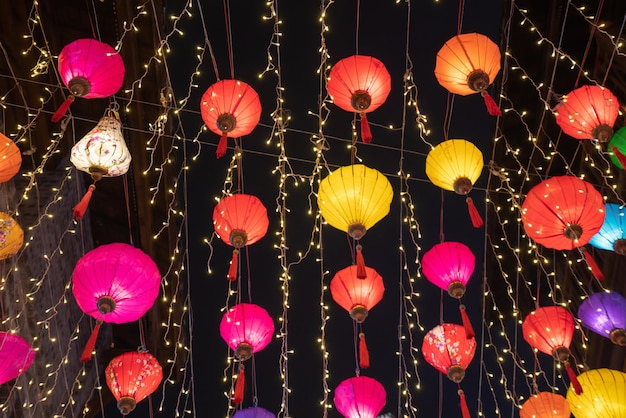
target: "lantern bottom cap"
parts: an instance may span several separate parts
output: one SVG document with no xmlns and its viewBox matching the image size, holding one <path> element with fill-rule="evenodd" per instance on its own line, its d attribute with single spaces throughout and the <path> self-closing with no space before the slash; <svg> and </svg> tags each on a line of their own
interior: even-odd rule
<svg viewBox="0 0 626 418">
<path fill-rule="evenodd" d="M 354 240 L 359 240 L 366 234 L 367 230 L 365 226 L 359 223 L 354 223 L 356 224 L 352 224 L 348 227 L 348 231 L 347 231 L 351 238 L 356 239 Z"/>
<path fill-rule="evenodd" d="M 558 361 L 559 361 L 563 363 L 568 362 L 570 353 L 568 348 L 564 346 L 559 346 L 554 348 L 552 352 L 552 356 Z"/>
<path fill-rule="evenodd" d="M 460 383 L 463 379 L 465 375 L 465 371 L 464 368 L 458 365 L 454 365 L 449 368 L 448 367 L 447 375 L 449 379 L 455 383 Z"/>
<path fill-rule="evenodd" d="M 463 195 L 467 195 L 471 190 L 473 185 L 470 179 L 466 177 L 459 177 L 454 181 L 453 185 L 453 189 L 456 194 Z"/>
<path fill-rule="evenodd" d="M 626 330 L 624 329 L 619 328 L 612 330 L 610 334 L 610 338 L 611 342 L 617 345 L 622 346 L 626 346 Z"/>
<path fill-rule="evenodd" d="M 349 313 L 351 318 L 358 323 L 362 323 L 366 319 L 368 315 L 368 311 L 366 307 L 363 305 L 356 305 L 354 306 L 353 306 Z"/>
<path fill-rule="evenodd" d="M 136 402 L 134 398 L 124 396 L 126 397 L 121 397 L 117 403 L 117 406 L 121 414 L 125 416 L 127 415 L 134 410 L 136 406 Z"/>
<path fill-rule="evenodd" d="M 95 182 L 99 181 L 103 177 L 107 175 L 109 170 L 105 167 L 97 165 L 90 165 L 88 169 L 89 173 L 94 181 Z"/>
<path fill-rule="evenodd" d="M 592 132 L 592 137 L 602 143 L 608 142 L 612 137 L 614 132 L 611 126 L 603 123 L 595 127 Z"/>
<path fill-rule="evenodd" d="M 459 281 L 455 281 L 451 283 L 450 283 L 447 288 L 448 294 L 452 297 L 456 299 L 460 299 L 464 294 L 466 290 L 466 288 L 464 284 Z"/>
<path fill-rule="evenodd" d="M 236 356 L 238 360 L 243 361 L 247 360 L 251 357 L 253 353 L 253 349 L 251 345 L 250 344 L 245 342 L 240 342 L 242 343 L 239 343 L 235 350 L 235 356 Z"/>
</svg>

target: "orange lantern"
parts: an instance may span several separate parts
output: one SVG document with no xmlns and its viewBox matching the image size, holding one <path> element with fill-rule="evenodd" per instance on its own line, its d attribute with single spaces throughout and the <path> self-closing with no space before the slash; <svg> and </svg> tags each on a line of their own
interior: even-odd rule
<svg viewBox="0 0 626 418">
<path fill-rule="evenodd" d="M 520 410 L 520 418 L 570 418 L 571 413 L 569 405 L 565 397 L 549 392 L 540 392 L 540 393 L 533 395 L 522 404 L 522 408 Z"/>
<path fill-rule="evenodd" d="M 20 168 L 22 160 L 20 150 L 13 141 L 1 133 L 0 134 L 0 183 L 6 182 L 13 178 L 16 175 Z"/>
</svg>

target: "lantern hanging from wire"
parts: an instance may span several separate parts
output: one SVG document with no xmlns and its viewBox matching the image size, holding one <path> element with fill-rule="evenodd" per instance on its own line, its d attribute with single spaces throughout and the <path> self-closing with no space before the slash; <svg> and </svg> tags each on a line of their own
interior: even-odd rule
<svg viewBox="0 0 626 418">
<path fill-rule="evenodd" d="M 333 401 L 338 412 L 345 418 L 376 418 L 386 403 L 386 392 L 382 384 L 370 377 L 364 376 L 358 376 L 344 380 L 335 388 Z"/>
<path fill-rule="evenodd" d="M 621 205 L 613 203 L 607 203 L 604 205 L 605 213 L 604 221 L 600 229 L 596 234 L 592 236 L 589 242 L 594 247 L 604 250 L 614 251 L 618 254 L 622 255 L 626 255 L 626 209 Z"/>
<path fill-rule="evenodd" d="M 122 87 L 125 71 L 123 60 L 117 51 L 109 45 L 93 39 L 78 39 L 65 46 L 60 53 L 58 59 L 58 66 L 59 74 L 64 83 L 70 91 L 70 95 L 52 116 L 52 121 L 57 122 L 64 116 L 75 97 L 90 98 L 104 98 L 113 95 Z"/>
<path fill-rule="evenodd" d="M 626 417 L 626 399 L 624 395 L 626 392 L 626 373 L 616 370 L 603 368 L 589 370 L 580 374 L 579 379 L 584 391 L 579 394 L 570 388 L 567 393 L 567 400 L 570 406 L 571 411 L 575 418 L 621 418 Z"/>
<path fill-rule="evenodd" d="M 6 182 L 13 178 L 19 171 L 22 162 L 21 151 L 13 141 L 1 133 L 0 134 L 0 183 Z"/>
<path fill-rule="evenodd" d="M 520 410 L 520 418 L 570 418 L 571 414 L 569 405 L 565 397 L 551 392 L 541 392 L 533 395 L 524 402 Z"/>
<path fill-rule="evenodd" d="M 466 402 L 464 392 L 460 387 L 460 383 L 463 379 L 465 375 L 465 371 L 471 362 L 475 354 L 476 344 L 475 338 L 466 336 L 465 328 L 461 325 L 449 323 L 444 323 L 435 327 L 428 332 L 425 337 L 422 346 L 422 352 L 425 359 L 429 364 L 442 373 L 446 375 L 452 381 L 458 385 L 458 393 L 460 397 L 460 405 L 463 418 L 470 418 L 469 409 Z"/>
<path fill-rule="evenodd" d="M 364 143 L 369 143 L 372 139 L 371 130 L 368 123 L 366 114 L 377 109 L 386 101 L 391 89 L 391 77 L 383 63 L 379 60 L 371 56 L 353 55 L 338 61 L 331 69 L 327 82 L 327 90 L 335 105 L 346 111 L 359 113 L 361 120 L 361 138 Z"/>
<path fill-rule="evenodd" d="M 591 295 L 580 304 L 578 311 L 578 317 L 581 321 L 583 326 L 602 336 L 610 339 L 615 345 L 626 346 L 626 298 L 613 291 L 595 293 Z"/>
<path fill-rule="evenodd" d="M 265 409 L 260 407 L 250 407 L 252 408 L 247 408 L 239 410 L 234 414 L 232 418 L 276 418 L 276 415 Z"/>
<path fill-rule="evenodd" d="M 265 236 L 269 225 L 269 222 L 266 209 L 260 200 L 255 196 L 246 194 L 235 194 L 221 199 L 215 207 L 213 213 L 213 219 L 214 229 L 217 235 L 227 244 L 234 248 L 230 266 L 227 275 L 228 280 L 233 281 L 237 279 L 237 269 L 239 262 L 239 250 L 245 246 L 253 244 Z"/>
<path fill-rule="evenodd" d="M 451 93 L 464 96 L 476 93 L 480 93 L 483 98 L 488 111 L 492 116 L 500 116 L 501 112 L 494 100 L 489 95 L 486 90 L 494 81 L 500 69 L 500 48 L 486 36 L 478 33 L 468 33 L 455 36 L 447 41 L 439 51 L 436 58 L 435 75 L 439 84 Z"/>
<path fill-rule="evenodd" d="M 595 85 L 585 85 L 563 96 L 560 102 L 554 109 L 557 123 L 564 133 L 577 139 L 595 139 L 601 142 L 608 142 L 613 135 L 613 128 L 619 112 L 620 105 L 618 100 L 608 88 Z"/>
<path fill-rule="evenodd" d="M 7 332 L 0 332 L 0 384 L 3 384 L 19 376 L 29 368 L 34 360 L 36 353 L 34 349 L 20 336 Z"/>
<path fill-rule="evenodd" d="M 8 214 L 0 211 L 0 260 L 6 259 L 16 254 L 23 245 L 24 233 L 19 223 Z"/>
<path fill-rule="evenodd" d="M 356 243 L 357 278 L 366 278 L 365 265 L 360 240 L 368 230 L 389 213 L 391 202 L 393 198 L 393 191 L 390 183 L 386 177 L 378 171 L 361 164 L 343 166 L 332 172 L 320 182 L 317 200 L 318 206 L 325 221 L 332 226 L 347 233 Z"/>
<path fill-rule="evenodd" d="M 161 276 L 157 267 L 153 260 L 141 250 L 125 243 L 113 243 L 100 246 L 86 253 L 77 263 L 72 276 L 72 291 L 78 305 L 83 312 L 96 320 L 96 325 L 88 341 L 81 357 L 81 362 L 90 361 L 97 337 L 102 322 L 121 324 L 136 321 L 152 307 L 158 295 L 161 282 Z"/>
<path fill-rule="evenodd" d="M 227 137 L 236 138 L 250 134 L 258 124 L 262 111 L 260 99 L 256 91 L 248 84 L 242 81 L 232 79 L 219 81 L 213 84 L 206 90 L 201 99 L 200 108 L 202 118 L 208 129 L 221 137 L 216 150 L 216 157 L 221 158 L 227 150 Z"/>
<path fill-rule="evenodd" d="M 148 396 L 153 393 L 162 381 L 162 368 L 156 358 L 144 349 L 134 352 L 128 352 L 115 357 L 110 362 L 105 371 L 105 376 L 107 384 L 113 395 L 117 401 L 117 406 L 122 415 L 126 416 L 135 409 L 136 405 Z"/>
<path fill-rule="evenodd" d="M 451 139 L 442 142 L 432 149 L 427 155 L 425 167 L 426 175 L 433 184 L 447 191 L 453 191 L 457 194 L 465 196 L 471 221 L 474 227 L 478 228 L 482 227 L 484 223 L 472 200 L 468 195 L 481 173 L 484 165 L 482 152 L 472 143 L 463 139 Z"/>
<path fill-rule="evenodd" d="M 623 170 L 626 166 L 626 127 L 622 127 L 615 132 L 611 138 L 609 142 L 607 147 L 609 156 L 614 165 Z"/>
</svg>

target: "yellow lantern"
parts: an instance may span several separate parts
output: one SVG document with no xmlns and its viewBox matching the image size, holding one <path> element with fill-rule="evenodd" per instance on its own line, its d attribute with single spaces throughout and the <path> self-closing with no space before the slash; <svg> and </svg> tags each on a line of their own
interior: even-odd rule
<svg viewBox="0 0 626 418">
<path fill-rule="evenodd" d="M 571 414 L 569 405 L 565 397 L 549 392 L 541 392 L 532 396 L 523 403 L 520 412 L 520 418 L 570 418 Z"/>
<path fill-rule="evenodd" d="M 431 150 L 427 156 L 425 166 L 426 174 L 431 182 L 435 185 L 445 190 L 452 191 L 460 195 L 467 195 L 471 190 L 474 184 L 480 176 L 484 165 L 482 153 L 475 145 L 468 141 L 463 139 L 450 139 L 439 144 Z M 470 197 L 466 198 L 471 219 L 474 227 L 478 228 L 483 226 L 483 222 Z"/>
<path fill-rule="evenodd" d="M 571 411 L 576 418 L 621 418 L 626 417 L 626 374 L 620 371 L 603 368 L 586 371 L 580 374 L 578 379 L 583 389 L 581 394 L 577 395 L 571 387 L 567 393 L 567 400 L 570 406 Z"/>
<path fill-rule="evenodd" d="M 20 168 L 22 160 L 20 150 L 12 140 L 0 133 L 0 184 L 8 181 L 16 175 Z"/>
<path fill-rule="evenodd" d="M 6 259 L 16 254 L 18 250 L 22 247 L 24 235 L 21 226 L 8 214 L 0 211 L 0 260 Z"/>
</svg>

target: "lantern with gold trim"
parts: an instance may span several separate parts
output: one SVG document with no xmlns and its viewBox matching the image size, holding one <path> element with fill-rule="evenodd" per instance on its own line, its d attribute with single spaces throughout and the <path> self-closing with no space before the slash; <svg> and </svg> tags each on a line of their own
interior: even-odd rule
<svg viewBox="0 0 626 418">
<path fill-rule="evenodd" d="M 22 246 L 23 244 L 24 233 L 21 227 L 16 220 L 12 218 L 9 214 L 0 211 L 0 260 L 4 260 L 16 254 Z"/>
</svg>

